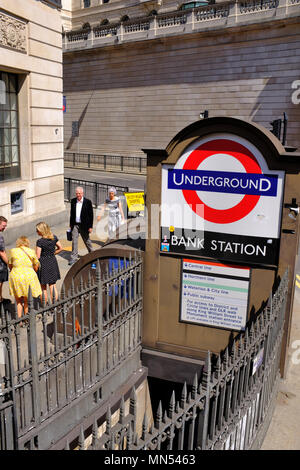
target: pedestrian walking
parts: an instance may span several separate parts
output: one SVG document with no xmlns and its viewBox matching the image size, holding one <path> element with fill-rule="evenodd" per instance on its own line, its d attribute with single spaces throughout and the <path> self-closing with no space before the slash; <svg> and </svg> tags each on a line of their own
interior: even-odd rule
<svg viewBox="0 0 300 470">
<path fill-rule="evenodd" d="M 7 255 L 5 250 L 5 246 L 4 239 L 2 233 L 5 230 L 7 226 L 7 220 L 4 216 L 0 216 L 0 302 L 4 301 L 3 300 L 2 293 L 3 282 L 7 281 L 8 279 L 8 260 Z"/>
<path fill-rule="evenodd" d="M 31 288 L 32 296 L 38 298 L 42 293 L 41 287 L 36 272 L 39 266 L 39 261 L 34 250 L 30 249 L 30 243 L 26 236 L 22 236 L 16 240 L 16 248 L 11 249 L 8 259 L 8 263 L 10 271 L 9 280 L 9 284 L 10 294 L 15 297 L 17 305 L 17 314 L 19 319 L 22 315 L 22 310 L 25 316 L 28 312 L 28 295 L 29 287 Z"/>
<path fill-rule="evenodd" d="M 108 197 L 105 202 L 97 218 L 99 222 L 105 210 L 108 210 L 108 234 L 109 238 L 114 238 L 116 231 L 121 224 L 125 222 L 125 220 L 121 202 L 118 196 L 116 196 L 116 189 L 112 186 L 108 191 Z"/>
<path fill-rule="evenodd" d="M 93 227 L 93 209 L 92 204 L 90 200 L 84 197 L 84 191 L 82 187 L 77 187 L 75 191 L 76 197 L 71 200 L 70 221 L 70 228 L 72 232 L 72 251 L 70 260 L 69 265 L 73 264 L 77 261 L 78 257 L 78 239 L 80 234 L 89 252 L 93 251 L 92 243 L 89 237 L 92 231 Z"/>
<path fill-rule="evenodd" d="M 38 272 L 38 276 L 41 286 L 44 299 L 47 303 L 48 298 L 47 291 L 47 286 L 49 285 L 51 299 L 58 300 L 58 294 L 56 286 L 56 282 L 60 279 L 60 273 L 56 257 L 56 255 L 62 251 L 62 246 L 56 235 L 53 234 L 48 224 L 41 222 L 36 225 L 37 234 L 42 237 L 36 241 L 36 255 L 40 262 L 40 268 Z"/>
</svg>

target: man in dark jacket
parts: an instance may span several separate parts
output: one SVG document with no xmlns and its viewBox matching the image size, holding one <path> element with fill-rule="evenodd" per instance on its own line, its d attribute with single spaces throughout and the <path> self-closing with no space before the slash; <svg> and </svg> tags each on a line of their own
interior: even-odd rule
<svg viewBox="0 0 300 470">
<path fill-rule="evenodd" d="M 93 223 L 93 209 L 91 201 L 88 199 L 83 197 L 84 192 L 82 187 L 77 187 L 75 191 L 76 197 L 71 200 L 70 223 L 70 228 L 72 232 L 72 251 L 70 260 L 69 265 L 73 264 L 77 261 L 78 257 L 78 238 L 80 234 L 89 252 L 93 251 L 92 243 L 89 236 L 92 231 Z"/>
</svg>

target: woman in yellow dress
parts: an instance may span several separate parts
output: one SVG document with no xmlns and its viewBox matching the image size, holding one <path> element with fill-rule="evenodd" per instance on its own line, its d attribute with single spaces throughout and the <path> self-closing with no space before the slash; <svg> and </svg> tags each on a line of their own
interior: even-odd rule
<svg viewBox="0 0 300 470">
<path fill-rule="evenodd" d="M 30 243 L 26 237 L 22 236 L 16 240 L 16 248 L 11 249 L 8 261 L 10 271 L 9 282 L 10 294 L 15 297 L 17 305 L 17 314 L 19 319 L 22 315 L 22 301 L 24 301 L 24 315 L 28 314 L 28 291 L 30 286 L 33 297 L 39 297 L 42 293 L 40 283 L 34 268 L 39 266 L 39 262 L 33 249 L 29 249 Z"/>
</svg>

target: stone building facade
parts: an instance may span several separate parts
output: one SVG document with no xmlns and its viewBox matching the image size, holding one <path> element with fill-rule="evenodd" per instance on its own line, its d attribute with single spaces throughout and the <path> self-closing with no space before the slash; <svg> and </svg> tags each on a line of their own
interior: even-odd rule
<svg viewBox="0 0 300 470">
<path fill-rule="evenodd" d="M 24 235 L 34 232 L 34 223 L 45 220 L 51 223 L 65 217 L 63 171 L 62 50 L 62 32 L 60 1 L 52 0 L 42 2 L 31 0 L 2 0 L 0 14 L 0 150 L 0 214 L 8 218 L 9 228 L 5 234 L 6 242 L 12 242 L 20 233 L 20 225 Z"/>
<path fill-rule="evenodd" d="M 228 1 L 211 5 L 181 10 L 182 2 L 166 1 L 147 1 L 139 3 L 127 1 L 64 0 L 62 14 L 65 32 L 63 41 L 64 59 L 64 92 L 67 102 L 64 124 L 65 148 L 72 152 L 142 155 L 141 148 L 164 148 L 172 137 L 180 130 L 198 119 L 204 110 L 208 110 L 210 116 L 231 116 L 255 121 L 271 130 L 270 122 L 283 116 L 284 111 L 288 117 L 287 145 L 300 148 L 300 4 L 299 0 Z M 72 137 L 72 121 L 79 121 L 79 137 Z"/>
</svg>

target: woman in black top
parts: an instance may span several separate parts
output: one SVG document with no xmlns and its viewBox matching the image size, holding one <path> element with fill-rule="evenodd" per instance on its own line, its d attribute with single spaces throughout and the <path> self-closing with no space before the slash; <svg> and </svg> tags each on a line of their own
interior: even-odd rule
<svg viewBox="0 0 300 470">
<path fill-rule="evenodd" d="M 60 279 L 60 274 L 58 264 L 55 255 L 62 251 L 62 247 L 56 236 L 52 234 L 50 227 L 45 222 L 41 222 L 36 225 L 36 232 L 42 237 L 36 243 L 36 253 L 40 263 L 40 269 L 38 274 L 45 301 L 47 301 L 47 285 L 49 285 L 51 297 L 53 300 L 53 291 L 56 301 L 58 297 L 56 286 L 56 281 Z"/>
</svg>

